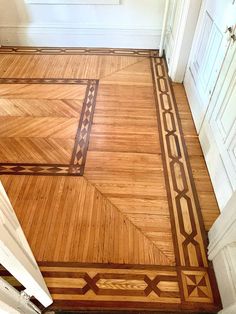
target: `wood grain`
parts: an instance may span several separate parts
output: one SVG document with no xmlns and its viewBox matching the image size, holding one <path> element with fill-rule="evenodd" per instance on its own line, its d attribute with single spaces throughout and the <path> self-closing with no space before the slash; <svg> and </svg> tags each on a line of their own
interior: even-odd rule
<svg viewBox="0 0 236 314">
<path fill-rule="evenodd" d="M 0 98 L 0 117 L 6 116 L 15 117 L 49 117 L 72 118 L 79 118 L 81 111 L 84 99 L 80 100 L 76 99 L 19 99 L 4 99 Z M 34 97 L 34 94 L 31 96 Z"/>
<path fill-rule="evenodd" d="M 94 110 L 96 102 L 96 98 L 98 82 L 96 80 L 58 79 L 48 79 L 0 78 L 0 173 L 25 174 L 47 174 L 82 175 L 85 162 Z"/>
<path fill-rule="evenodd" d="M 54 263 L 40 263 L 40 269 L 43 275 L 54 300 L 53 306 L 49 306 L 51 310 L 85 309 L 96 309 L 99 311 L 109 309 L 124 309 L 128 314 L 130 310 L 145 310 L 145 313 L 152 313 L 153 310 L 160 312 L 161 310 L 173 313 L 205 313 L 216 313 L 220 308 L 217 303 L 214 303 L 208 274 L 203 270 L 192 271 L 183 269 L 180 276 L 183 280 L 183 292 L 179 283 L 179 270 L 174 267 L 151 266 L 141 267 L 133 265 L 120 266 L 112 265 L 108 267 L 100 264 L 86 265 L 81 264 L 73 265 Z M 3 278 L 15 286 L 18 290 L 22 289 L 21 285 L 15 280 L 10 275 L 6 270 L 1 267 L 0 274 Z M 187 300 L 182 303 L 182 296 Z"/>
<path fill-rule="evenodd" d="M 7 192 L 31 247 L 38 262 L 40 261 L 82 262 L 91 263 L 111 263 L 169 265 L 169 259 L 141 232 L 137 226 L 123 216 L 121 212 L 105 198 L 84 178 L 21 176 L 14 177 L 14 179 L 10 176 L 2 176 L 1 179 Z M 43 236 L 47 233 L 47 237 Z"/>
<path fill-rule="evenodd" d="M 0 157 L 1 163 L 13 163 L 17 164 L 26 163 L 49 164 L 69 164 L 74 145 L 74 141 L 73 137 L 68 139 L 58 138 L 41 138 L 41 133 L 39 138 L 27 135 L 30 133 L 26 132 L 27 136 L 21 137 L 13 137 L 15 136 L 9 137 L 2 137 L 0 140 Z"/>
<path fill-rule="evenodd" d="M 114 56 L 92 55 L 62 55 L 58 54 L 52 55 L 20 55 L 2 54 L 0 57 L 0 77 L 5 78 L 9 77 L 12 78 L 71 78 L 94 79 L 99 79 L 121 70 L 121 69 L 133 64 L 138 63 L 143 61 L 143 58 L 130 56 Z"/>
<path fill-rule="evenodd" d="M 203 217 L 205 228 L 208 232 L 220 213 L 219 207 L 217 203 L 213 188 L 207 168 L 203 155 L 198 136 L 196 131 L 187 98 L 183 85 L 179 84 L 173 84 L 173 88 L 175 95 L 182 124 L 183 128 L 183 132 L 188 151 L 189 157 L 190 162 L 197 191 Z"/>
<path fill-rule="evenodd" d="M 157 131 L 157 124 L 151 72 L 149 60 L 144 60 L 138 65 L 132 65 L 108 78 L 101 79 L 92 129 L 90 143 L 84 175 L 91 182 L 133 223 L 168 257 L 170 265 L 175 262 L 172 236 L 163 169 L 160 146 Z M 142 207 L 140 212 L 140 203 Z"/>
<path fill-rule="evenodd" d="M 127 50 L 91 50 L 31 48 L 4 48 L 0 49 L 0 119 L 0 161 L 9 162 L 26 161 L 45 162 L 44 176 L 39 174 L 15 176 L 5 175 L 0 176 L 7 191 L 55 301 L 52 309 L 78 310 L 82 308 L 111 309 L 161 310 L 191 312 L 196 313 L 200 311 L 216 313 L 220 308 L 219 296 L 211 264 L 206 259 L 205 230 L 209 229 L 219 213 L 190 112 L 183 86 L 169 83 L 165 62 L 151 52 Z M 70 170 L 72 175 L 81 161 L 81 153 L 85 147 L 89 149 L 83 177 L 61 177 Z M 84 106 L 97 96 L 96 108 L 93 119 L 87 119 L 86 113 L 91 114 Z M 90 120 L 91 135 L 82 137 Z M 34 172 L 33 166 L 25 164 L 27 174 Z M 72 142 L 79 130 L 80 134 L 76 140 L 77 146 L 72 147 Z M 72 152 L 74 169 L 67 163 Z M 13 282 L 9 275 L 3 269 L 0 274 Z M 79 87 L 75 89 L 75 79 L 79 80 Z M 98 96 L 96 94 L 98 82 L 93 79 L 99 79 Z M 63 77 L 68 79 L 67 86 L 63 81 Z M 9 171 L 15 168 L 9 163 Z M 78 145 L 83 142 L 84 148 Z M 202 213 L 205 229 L 201 217 Z"/>
</svg>

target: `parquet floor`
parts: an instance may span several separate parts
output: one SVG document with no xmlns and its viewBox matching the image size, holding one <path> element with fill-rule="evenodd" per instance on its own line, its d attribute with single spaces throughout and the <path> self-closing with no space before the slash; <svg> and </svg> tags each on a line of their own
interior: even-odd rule
<svg viewBox="0 0 236 314">
<path fill-rule="evenodd" d="M 152 51 L 56 49 L 0 48 L 0 178 L 7 192 L 42 272 L 54 300 L 53 309 L 125 309 L 217 312 L 221 308 L 213 271 L 206 254 L 207 240 L 206 234 L 217 217 L 219 212 L 192 119 L 183 86 L 178 84 L 171 84 L 168 78 L 165 62 Z M 3 270 L 0 274 L 9 279 L 9 275 Z"/>
</svg>

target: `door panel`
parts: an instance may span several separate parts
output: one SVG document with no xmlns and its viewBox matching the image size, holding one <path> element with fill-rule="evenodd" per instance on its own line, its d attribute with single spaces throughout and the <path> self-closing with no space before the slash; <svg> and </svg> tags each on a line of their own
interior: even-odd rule
<svg viewBox="0 0 236 314">
<path fill-rule="evenodd" d="M 232 195 L 236 190 L 236 42 L 231 41 L 231 43 L 226 56 L 216 85 L 209 106 L 203 125 L 200 132 L 200 141 L 202 145 L 204 153 L 220 207 L 223 209 Z"/>
<path fill-rule="evenodd" d="M 229 145 L 228 148 L 229 155 L 235 169 L 236 167 L 236 138 L 234 135 L 233 139 Z M 236 134 L 236 131 L 234 131 L 235 132 Z"/>
<path fill-rule="evenodd" d="M 211 98 L 213 93 L 216 82 L 230 42 L 229 40 L 230 36 L 229 32 L 225 32 L 227 27 L 232 26 L 235 22 L 233 11 L 235 5 L 232 0 L 222 0 L 218 1 L 212 0 L 206 0 L 203 2 L 193 47 L 191 54 L 185 79 L 185 87 L 190 100 L 190 104 L 192 108 L 193 115 L 197 130 L 199 132 Z"/>
<path fill-rule="evenodd" d="M 225 61 L 213 96 L 209 108 L 209 114 L 207 115 L 207 119 L 211 128 L 212 128 L 217 145 L 225 166 L 233 190 L 236 190 L 236 158 L 235 154 L 236 150 L 236 43 L 232 43 Z"/>
<path fill-rule="evenodd" d="M 0 256 L 0 263 L 26 288 L 26 292 L 29 296 L 33 296 L 42 304 L 46 307 L 52 303 L 51 297 L 37 264 L 27 241 L 16 216 L 3 186 L 0 181 Z"/>
<path fill-rule="evenodd" d="M 199 135 L 200 140 L 220 208 L 223 209 L 232 195 L 236 188 L 236 50 L 236 44 L 231 37 L 236 30 L 236 1 L 230 0 L 206 0 L 203 4 L 195 37 L 194 43 L 187 70 L 184 83 L 189 100 L 193 116 Z"/>
<path fill-rule="evenodd" d="M 218 132 L 219 131 L 222 142 L 226 143 L 230 138 L 231 140 L 230 132 L 233 136 L 234 132 L 232 132 L 235 128 L 235 124 L 236 108 L 235 104 L 236 100 L 236 72 L 234 72 L 231 82 L 224 96 L 224 99 L 221 104 L 218 100 L 215 106 L 211 120 L 213 127 L 217 127 Z M 213 124 L 216 123 L 216 125 Z M 221 96 L 220 99 L 221 101 Z"/>
<path fill-rule="evenodd" d="M 202 34 L 200 37 L 200 45 L 198 49 L 191 67 L 192 74 L 195 78 L 197 87 L 201 95 L 204 104 L 208 104 L 212 91 L 212 86 L 214 86 L 216 80 L 220 65 L 224 56 L 225 51 L 220 52 L 223 39 L 223 35 L 214 22 L 209 14 L 206 11 L 205 18 L 205 26 L 203 27 Z"/>
</svg>

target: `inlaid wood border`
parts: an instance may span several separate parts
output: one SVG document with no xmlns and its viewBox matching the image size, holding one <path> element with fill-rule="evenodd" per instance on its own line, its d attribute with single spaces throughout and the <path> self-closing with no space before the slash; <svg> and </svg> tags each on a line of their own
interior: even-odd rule
<svg viewBox="0 0 236 314">
<path fill-rule="evenodd" d="M 176 262 L 176 266 L 123 265 L 101 264 L 61 263 L 41 262 L 39 264 L 54 299 L 53 310 L 62 309 L 70 310 L 87 309 L 128 310 L 163 311 L 186 312 L 217 313 L 221 308 L 221 303 L 212 265 L 208 262 L 206 252 L 207 242 L 200 207 L 192 174 L 177 106 L 164 59 L 159 58 L 157 54 L 153 55 L 149 53 L 155 91 L 157 116 L 166 184 L 168 195 Z M 72 156 L 78 161 L 81 155 L 75 148 Z M 75 289 L 72 283 L 78 279 L 78 284 Z M 62 284 L 64 278 L 70 288 Z"/>
<path fill-rule="evenodd" d="M 81 48 L 57 47 L 53 48 L 47 47 L 35 47 L 13 46 L 2 46 L 0 49 L 0 54 L 7 54 L 30 55 L 69 55 L 107 55 L 122 56 L 145 57 L 158 57 L 158 50 L 142 49 L 128 49 L 96 48 Z"/>
<path fill-rule="evenodd" d="M 171 210 L 172 218 L 172 227 L 175 231 L 175 237 L 176 255 L 178 264 L 183 266 L 198 267 L 208 267 L 208 263 L 206 251 L 207 242 L 199 203 L 190 165 L 182 129 L 181 122 L 178 116 L 178 110 L 171 87 L 165 62 L 162 58 L 154 58 L 151 62 L 155 87 L 155 92 L 157 100 L 157 114 L 160 138 L 161 138 L 162 154 L 166 180 L 166 185 L 168 193 L 169 206 Z"/>
<path fill-rule="evenodd" d="M 162 310 L 178 312 L 187 312 L 216 313 L 220 308 L 220 303 L 216 295 L 213 297 L 210 286 L 213 281 L 216 286 L 212 269 L 207 270 L 204 268 L 191 268 L 174 266 L 132 265 L 95 264 L 48 262 L 39 262 L 40 269 L 55 302 L 50 306 L 49 310 L 73 310 L 94 309 L 131 310 L 160 311 Z M 11 277 L 11 282 L 18 290 L 22 290 L 22 286 L 4 269 L 0 269 L 0 276 L 7 280 Z M 186 284 L 183 291 L 179 279 L 179 274 L 183 274 Z M 187 299 L 183 300 L 183 295 Z"/>
<path fill-rule="evenodd" d="M 74 145 L 72 156 L 69 164 L 60 164 L 26 163 L 0 163 L 0 174 L 25 175 L 50 175 L 57 176 L 55 175 L 72 176 L 83 176 L 84 171 L 91 129 L 96 102 L 96 98 L 98 89 L 99 82 L 98 80 L 84 79 L 59 79 L 49 78 L 45 79 L 39 78 L 32 79 L 26 78 L 0 78 L 0 84 L 70 84 L 85 85 L 87 86 L 79 122 Z"/>
<path fill-rule="evenodd" d="M 180 289 L 182 303 L 187 309 L 190 304 L 199 304 L 207 302 L 212 303 L 212 307 L 221 308 L 221 304 L 218 290 L 213 269 L 207 258 L 206 247 L 207 249 L 207 238 L 199 202 L 190 164 L 178 109 L 171 82 L 168 76 L 168 70 L 166 62 L 164 58 L 151 58 L 150 62 L 152 70 L 156 103 L 157 118 L 162 150 L 162 156 L 171 220 L 172 231 Z"/>
</svg>

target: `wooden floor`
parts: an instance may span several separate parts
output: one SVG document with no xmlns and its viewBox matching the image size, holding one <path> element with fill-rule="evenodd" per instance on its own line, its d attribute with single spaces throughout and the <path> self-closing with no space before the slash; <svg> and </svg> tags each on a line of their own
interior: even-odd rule
<svg viewBox="0 0 236 314">
<path fill-rule="evenodd" d="M 76 50 L 36 50 L 1 48 L 0 56 L 0 178 L 8 194 L 54 299 L 53 309 L 130 309 L 217 312 L 221 306 L 211 264 L 207 260 L 206 250 L 207 240 L 206 234 L 219 214 L 218 208 L 193 122 L 183 86 L 179 84 L 171 84 L 168 78 L 165 62 L 152 51 Z M 1 274 L 10 279 L 5 271 Z"/>
</svg>

